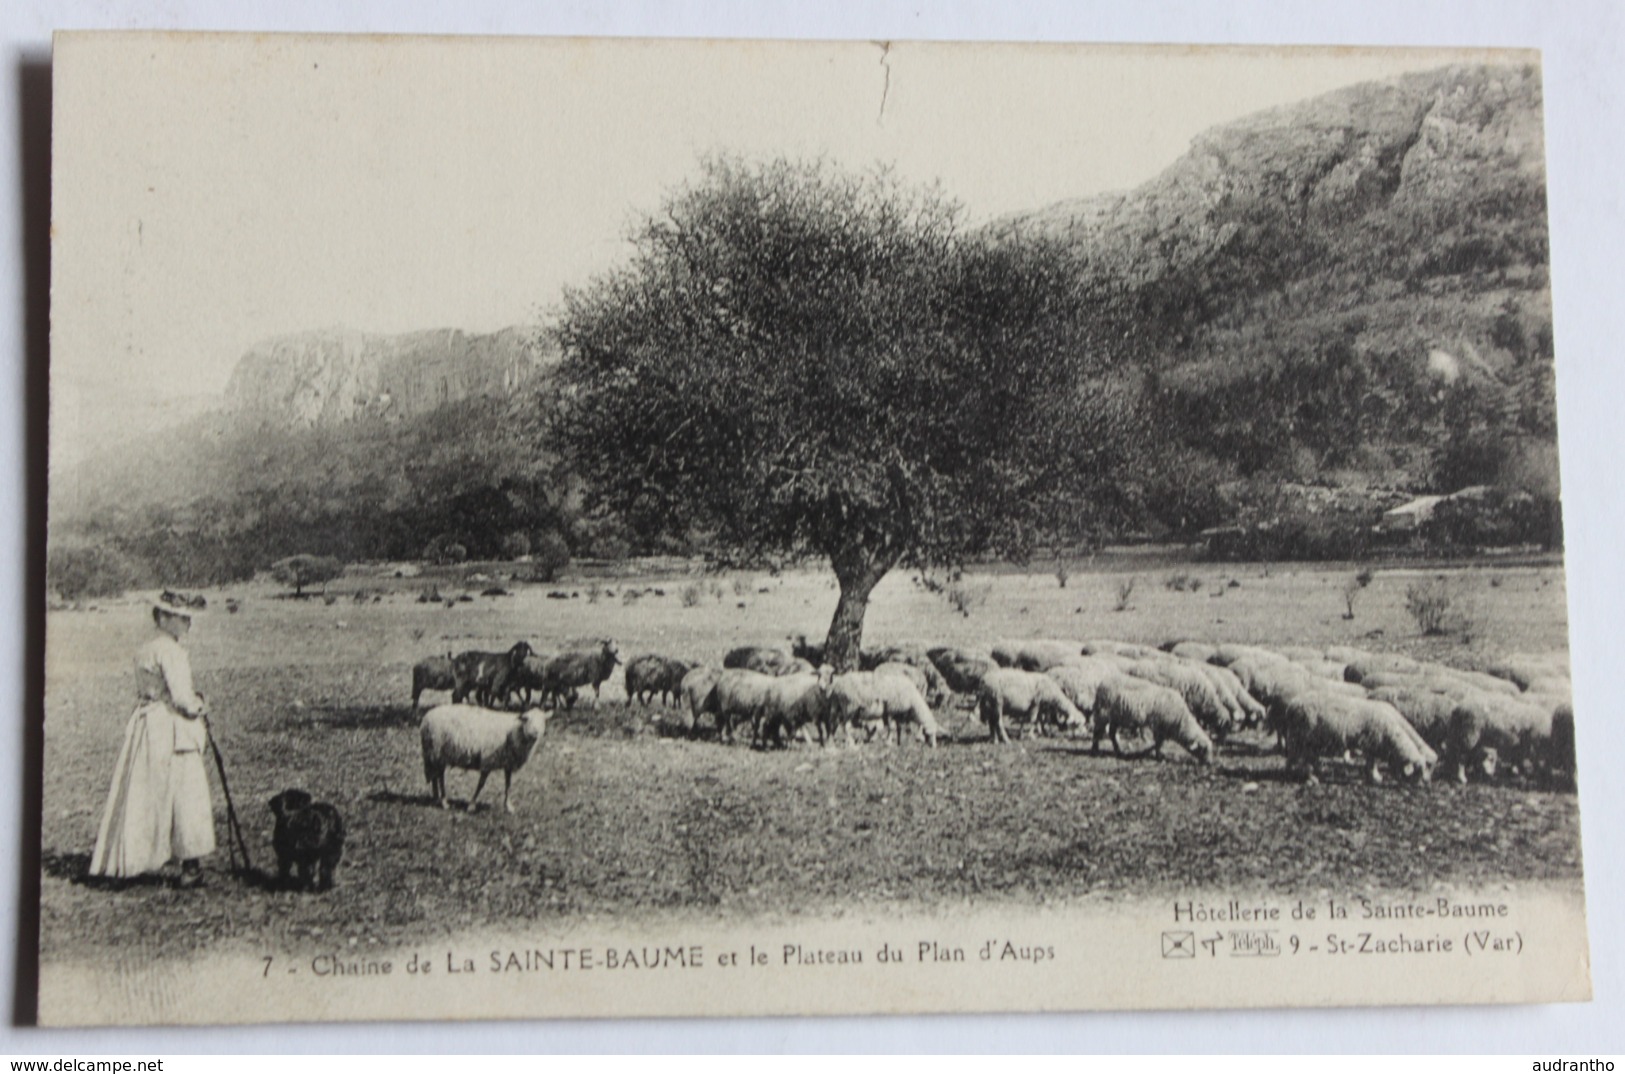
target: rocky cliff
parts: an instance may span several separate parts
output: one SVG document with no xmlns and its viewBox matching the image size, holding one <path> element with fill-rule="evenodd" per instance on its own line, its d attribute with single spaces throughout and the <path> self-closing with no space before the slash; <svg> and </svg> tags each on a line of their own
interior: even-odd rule
<svg viewBox="0 0 1625 1074">
<path fill-rule="evenodd" d="M 515 327 L 484 335 L 449 328 L 383 336 L 344 329 L 299 332 L 256 343 L 238 362 L 226 388 L 227 407 L 232 411 L 285 428 L 331 427 L 364 418 L 398 420 L 424 414 L 446 404 L 477 397 L 511 395 L 556 360 L 556 352 L 531 329 Z"/>
</svg>

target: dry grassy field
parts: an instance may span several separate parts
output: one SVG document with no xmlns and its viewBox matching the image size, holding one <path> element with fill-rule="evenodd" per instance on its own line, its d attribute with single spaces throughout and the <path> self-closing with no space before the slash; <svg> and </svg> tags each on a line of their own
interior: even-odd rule
<svg viewBox="0 0 1625 1074">
<path fill-rule="evenodd" d="M 1170 747 L 1167 762 L 1090 756 L 1086 739 L 1034 738 L 996 749 L 967 708 L 945 710 L 946 744 L 757 750 L 675 735 L 671 711 L 627 703 L 616 672 L 600 706 L 559 715 L 514 784 L 514 816 L 500 813 L 500 790 L 478 814 L 437 810 L 427 795 L 410 689 L 410 665 L 423 656 L 468 648 L 503 649 L 522 637 L 543 652 L 602 636 L 616 639 L 625 658 L 646 651 L 716 661 L 732 645 L 824 633 L 837 595 L 825 573 L 703 578 L 700 603 L 684 606 L 682 575 L 607 579 L 596 602 L 581 578 L 447 606 L 416 602 L 428 578 L 402 580 L 358 568 L 330 588 L 337 601 L 280 599 L 275 589 L 243 586 L 216 593 L 189 642 L 257 868 L 271 870 L 269 797 L 289 786 L 303 787 L 342 810 L 350 835 L 334 892 L 304 896 L 227 873 L 223 798 L 215 791 L 222 843 L 202 892 L 179 892 L 162 880 L 110 886 L 83 879 L 134 688 L 128 658 L 151 629 L 145 606 L 130 602 L 49 613 L 43 830 L 42 957 L 152 957 L 220 946 L 297 951 L 387 947 L 472 927 L 657 915 L 842 914 L 870 907 L 1134 897 L 1180 890 L 1423 890 L 1438 885 L 1578 878 L 1581 869 L 1576 798 L 1513 783 L 1366 787 L 1353 774 L 1310 787 L 1282 778 L 1283 761 L 1260 734 L 1234 735 L 1207 769 Z M 964 616 L 899 571 L 875 592 L 864 642 L 918 641 L 984 647 L 1001 638 L 1057 637 L 1357 645 L 1473 666 L 1507 653 L 1566 647 L 1563 572 L 1557 566 L 1449 570 L 1465 630 L 1424 639 L 1404 607 L 1405 588 L 1424 572 L 1379 571 L 1346 620 L 1342 590 L 1358 567 L 1160 566 L 1147 561 L 1074 576 L 1063 589 L 1051 573 L 993 572 L 971 579 L 983 599 Z M 443 573 L 436 581 L 446 595 L 484 587 Z M 475 777 L 452 772 L 452 797 L 467 798 Z M 1165 583 L 1180 571 L 1201 580 L 1176 591 Z M 1137 579 L 1124 611 L 1115 610 L 1123 582 Z M 226 594 L 242 598 L 239 614 L 217 610 Z"/>
</svg>

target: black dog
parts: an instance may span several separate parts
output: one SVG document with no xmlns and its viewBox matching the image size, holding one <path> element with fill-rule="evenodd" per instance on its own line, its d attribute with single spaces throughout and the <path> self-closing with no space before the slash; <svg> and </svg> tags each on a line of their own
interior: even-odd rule
<svg viewBox="0 0 1625 1074">
<path fill-rule="evenodd" d="M 345 833 L 343 820 L 334 805 L 314 801 L 309 793 L 298 789 L 287 789 L 270 800 L 269 807 L 276 817 L 273 845 L 278 860 L 279 882 L 287 887 L 291 870 L 297 870 L 297 887 L 306 890 L 329 890 L 334 884 L 334 871 L 342 856 Z"/>
</svg>

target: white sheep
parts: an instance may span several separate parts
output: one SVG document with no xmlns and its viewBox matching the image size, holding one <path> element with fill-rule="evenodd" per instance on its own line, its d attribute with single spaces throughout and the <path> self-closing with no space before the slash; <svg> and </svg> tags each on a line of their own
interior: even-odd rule
<svg viewBox="0 0 1625 1074">
<path fill-rule="evenodd" d="M 1569 727 L 1556 732 L 1558 741 L 1554 745 L 1554 707 L 1496 694 L 1479 693 L 1457 703 L 1452 714 L 1446 750 L 1457 782 L 1466 782 L 1468 764 L 1480 767 L 1486 775 L 1494 775 L 1496 763 L 1558 766 L 1564 762 L 1554 756 L 1562 749 L 1573 749 L 1562 742 L 1565 735 L 1572 736 L 1572 715 Z"/>
<path fill-rule="evenodd" d="M 714 667 L 700 666 L 692 669 L 682 679 L 679 688 L 681 696 L 688 706 L 690 717 L 689 731 L 697 732 L 701 714 L 714 710 L 715 689 L 721 672 Z"/>
<path fill-rule="evenodd" d="M 827 743 L 837 727 L 844 727 L 847 741 L 851 743 L 851 725 L 856 722 L 874 722 L 895 727 L 901 744 L 904 724 L 912 721 L 920 727 L 928 746 L 936 747 L 941 730 L 923 696 L 910 679 L 902 674 L 857 671 L 834 676 L 826 667 L 820 674 L 823 713 L 821 719 L 822 740 Z"/>
<path fill-rule="evenodd" d="M 425 714 L 420 725 L 425 777 L 441 808 L 447 808 L 446 768 L 479 770 L 479 781 L 466 809 L 472 813 L 490 772 L 504 771 L 504 811 L 512 813 L 509 795 L 512 774 L 523 766 L 543 733 L 550 713 L 535 707 L 517 715 L 471 705 L 454 703 L 438 706 Z"/>
<path fill-rule="evenodd" d="M 1164 655 L 1161 650 L 1151 646 L 1109 639 L 1093 639 L 1083 643 L 1079 648 L 1080 655 L 1093 656 L 1108 655 L 1131 659 L 1152 659 Z"/>
<path fill-rule="evenodd" d="M 1304 768 L 1311 783 L 1317 781 L 1316 765 L 1321 756 L 1341 757 L 1358 750 L 1366 757 L 1366 776 L 1371 783 L 1381 782 L 1381 767 L 1384 763 L 1409 779 L 1426 782 L 1439 758 L 1394 706 L 1378 701 L 1348 697 L 1334 692 L 1303 693 L 1286 704 L 1281 720 L 1289 768 Z"/>
<path fill-rule="evenodd" d="M 1234 722 L 1231 710 L 1209 677 L 1195 667 L 1173 659 L 1129 661 L 1123 670 L 1133 677 L 1176 690 L 1203 728 L 1210 733 L 1221 738 L 1232 730 Z"/>
<path fill-rule="evenodd" d="M 1265 708 L 1242 684 L 1240 680 L 1230 669 L 1206 663 L 1197 663 L 1196 667 L 1207 676 L 1230 710 L 1234 721 L 1241 726 L 1256 727 L 1264 721 Z"/>
<path fill-rule="evenodd" d="M 1214 645 L 1188 640 L 1172 644 L 1166 649 L 1170 654 L 1184 659 L 1207 663 L 1216 653 L 1218 648 Z"/>
<path fill-rule="evenodd" d="M 821 676 L 814 672 L 774 675 L 760 690 L 755 710 L 750 714 L 753 744 L 764 743 L 770 734 L 783 746 L 785 734 L 794 734 L 810 723 L 816 725 L 822 714 L 824 702 Z"/>
<path fill-rule="evenodd" d="M 1031 672 L 1040 672 L 1083 654 L 1080 644 L 1074 641 L 1034 639 L 1019 641 L 1006 641 L 993 646 L 991 652 L 993 660 L 1003 667 L 1014 668 Z"/>
<path fill-rule="evenodd" d="M 1092 748 L 1098 754 L 1101 737 L 1110 736 L 1116 754 L 1122 752 L 1118 736 L 1120 730 L 1133 733 L 1150 732 L 1153 742 L 1148 751 L 1160 755 L 1164 742 L 1171 739 L 1183 746 L 1202 764 L 1209 764 L 1213 757 L 1213 744 L 1176 690 L 1126 675 L 1116 675 L 1104 681 L 1097 690 Z"/>
<path fill-rule="evenodd" d="M 1092 715 L 1099 685 L 1110 676 L 1123 673 L 1125 661 L 1112 656 L 1080 656 L 1075 659 L 1051 668 L 1044 673 L 1055 681 L 1065 695 L 1084 716 Z"/>
<path fill-rule="evenodd" d="M 1083 714 L 1066 695 L 1056 681 L 1045 674 L 1009 668 L 1002 668 L 989 672 L 983 679 L 977 695 L 980 718 L 989 728 L 990 740 L 997 743 L 1009 743 L 1007 725 L 1010 718 L 1018 718 L 1035 727 L 1041 726 L 1044 717 L 1048 715 L 1064 728 L 1079 729 L 1087 725 Z"/>
<path fill-rule="evenodd" d="M 735 727 L 742 722 L 755 723 L 758 713 L 762 708 L 775 677 L 766 673 L 742 668 L 725 668 L 718 676 L 707 707 L 715 716 L 719 739 L 732 742 L 735 738 Z"/>
</svg>

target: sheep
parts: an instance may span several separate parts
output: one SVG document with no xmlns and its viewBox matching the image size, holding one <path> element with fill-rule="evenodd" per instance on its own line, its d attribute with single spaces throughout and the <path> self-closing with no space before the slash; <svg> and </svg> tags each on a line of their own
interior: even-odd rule
<svg viewBox="0 0 1625 1074">
<path fill-rule="evenodd" d="M 610 676 L 619 660 L 619 650 L 614 640 L 605 639 L 597 652 L 565 652 L 549 661 L 544 672 L 545 690 L 556 699 L 569 694 L 568 707 L 573 707 L 575 688 L 590 685 L 594 691 L 594 708 L 598 706 L 601 696 L 601 686 Z"/>
<path fill-rule="evenodd" d="M 1156 647 L 1108 639 L 1094 639 L 1083 643 L 1079 648 L 1080 654 L 1093 656 L 1108 655 L 1134 659 L 1153 659 L 1163 654 Z"/>
<path fill-rule="evenodd" d="M 794 734 L 810 723 L 817 725 L 822 714 L 824 702 L 821 676 L 816 673 L 799 673 L 772 677 L 760 691 L 756 708 L 751 714 L 753 744 L 764 743 L 771 734 L 780 745 L 784 744 L 786 734 Z"/>
<path fill-rule="evenodd" d="M 1322 650 L 1306 646 L 1290 645 L 1276 646 L 1274 651 L 1293 662 L 1306 665 L 1323 662 L 1326 658 Z"/>
<path fill-rule="evenodd" d="M 979 689 L 984 678 L 988 672 L 995 670 L 1000 666 L 989 659 L 984 657 L 967 656 L 964 660 L 944 660 L 936 665 L 943 678 L 944 684 L 953 692 L 963 694 L 975 694 Z"/>
<path fill-rule="evenodd" d="M 1424 742 L 1396 708 L 1383 702 L 1322 692 L 1302 694 L 1286 704 L 1282 717 L 1288 768 L 1304 768 L 1308 782 L 1317 782 L 1316 763 L 1323 756 L 1343 756 L 1356 749 L 1365 755 L 1367 781 L 1381 782 L 1381 766 L 1386 764 L 1413 781 L 1426 782 L 1439 756 Z"/>
<path fill-rule="evenodd" d="M 875 670 L 883 665 L 892 663 L 908 665 L 920 670 L 926 684 L 920 688 L 922 694 L 933 707 L 940 705 L 950 691 L 945 680 L 926 650 L 914 645 L 894 645 L 863 651 L 860 655 L 860 670 Z"/>
<path fill-rule="evenodd" d="M 443 656 L 431 656 L 417 663 L 413 668 L 412 681 L 412 706 L 414 710 L 419 706 L 421 694 L 426 690 L 451 691 L 456 685 L 452 654 L 448 652 Z"/>
<path fill-rule="evenodd" d="M 772 674 L 777 677 L 783 677 L 795 675 L 812 674 L 816 672 L 817 666 L 807 659 L 799 657 L 792 657 L 789 661 L 773 669 Z"/>
<path fill-rule="evenodd" d="M 806 634 L 802 633 L 787 638 L 791 643 L 790 653 L 794 657 L 808 661 L 815 667 L 824 663 L 825 644 L 809 642 Z"/>
<path fill-rule="evenodd" d="M 1554 709 L 1505 696 L 1481 693 L 1458 702 L 1451 715 L 1447 741 L 1447 752 L 1453 777 L 1457 782 L 1466 783 L 1469 762 L 1479 767 L 1488 776 L 1493 775 L 1497 764 L 1504 761 L 1513 765 L 1550 766 L 1554 752 Z"/>
<path fill-rule="evenodd" d="M 732 742 L 735 737 L 734 728 L 738 722 L 753 722 L 764 703 L 775 677 L 758 671 L 740 668 L 725 668 L 718 675 L 714 686 L 707 697 L 703 711 L 712 713 L 715 718 L 719 739 Z"/>
<path fill-rule="evenodd" d="M 550 695 L 546 674 L 547 667 L 553 658 L 550 654 L 533 653 L 524 658 L 519 667 L 515 668 L 507 681 L 511 693 L 518 693 L 521 707 L 530 707 L 533 695 L 538 694 L 549 704 L 557 705 L 561 699 Z M 571 687 L 563 697 L 571 708 L 578 698 L 577 690 Z"/>
<path fill-rule="evenodd" d="M 682 680 L 695 665 L 686 661 L 664 657 L 654 654 L 642 654 L 627 662 L 624 674 L 626 692 L 629 700 L 636 699 L 646 706 L 656 695 L 667 705 L 677 700 Z"/>
<path fill-rule="evenodd" d="M 723 661 L 723 669 L 737 669 L 752 670 L 767 674 L 771 673 L 771 669 L 786 663 L 792 658 L 790 654 L 779 648 L 768 646 L 747 645 L 734 648 L 725 654 Z"/>
<path fill-rule="evenodd" d="M 1119 673 L 1108 678 L 1097 688 L 1092 743 L 1092 751 L 1098 753 L 1101 737 L 1109 735 L 1116 753 L 1122 752 L 1118 735 L 1120 731 L 1150 731 L 1154 744 L 1146 751 L 1160 755 L 1164 742 L 1170 739 L 1185 747 L 1200 764 L 1210 764 L 1213 756 L 1213 744 L 1176 690 Z"/>
<path fill-rule="evenodd" d="M 1217 647 L 1213 645 L 1194 641 L 1183 641 L 1175 643 L 1170 643 L 1166 651 L 1175 656 L 1203 663 L 1207 663 L 1217 651 Z"/>
<path fill-rule="evenodd" d="M 1375 653 L 1355 653 L 1346 663 L 1344 678 L 1348 682 L 1361 683 L 1368 674 L 1384 672 L 1415 672 L 1423 668 L 1421 662 L 1399 654 Z"/>
<path fill-rule="evenodd" d="M 1294 659 L 1293 663 L 1302 668 L 1314 677 L 1327 679 L 1334 682 L 1344 682 L 1347 664 L 1321 659 Z"/>
<path fill-rule="evenodd" d="M 989 672 L 983 679 L 977 695 L 979 715 L 989 729 L 990 741 L 997 743 L 1009 743 L 1007 723 L 1011 717 L 1020 717 L 1024 722 L 1037 725 L 1046 713 L 1056 717 L 1062 726 L 1077 729 L 1086 725 L 1085 717 L 1066 695 L 1055 680 L 1044 674 L 1009 668 L 1000 668 Z"/>
<path fill-rule="evenodd" d="M 1234 665 L 1240 660 L 1249 659 L 1254 661 L 1281 662 L 1289 662 L 1286 658 L 1277 653 L 1261 647 L 1234 643 L 1228 643 L 1217 646 L 1213 654 L 1208 658 L 1208 662 L 1215 665 L 1234 669 Z"/>
<path fill-rule="evenodd" d="M 472 694 L 480 705 L 489 707 L 500 697 L 504 703 L 516 685 L 517 677 L 516 670 L 533 651 L 526 641 L 521 640 L 507 651 L 502 653 L 472 650 L 457 654 L 452 660 L 455 684 L 452 693 L 452 703 L 461 703 Z"/>
<path fill-rule="evenodd" d="M 1050 668 L 1044 673 L 1056 682 L 1066 696 L 1086 718 L 1093 713 L 1099 684 L 1108 678 L 1123 672 L 1123 662 L 1109 657 L 1098 656 L 1086 657 L 1081 656 L 1076 659 Z"/>
<path fill-rule="evenodd" d="M 1435 751 L 1446 752 L 1452 714 L 1465 695 L 1418 686 L 1384 686 L 1370 690 L 1369 698 L 1392 705 Z"/>
<path fill-rule="evenodd" d="M 1206 663 L 1197 663 L 1196 668 L 1206 675 L 1230 710 L 1234 722 L 1243 727 L 1256 727 L 1264 721 L 1265 708 L 1242 684 L 1239 678 L 1229 669 Z"/>
<path fill-rule="evenodd" d="M 480 794 L 490 773 L 499 769 L 504 772 L 503 811 L 513 813 L 509 797 L 512 773 L 523 767 L 543 733 L 550 712 L 534 707 L 516 716 L 478 707 L 456 703 L 438 706 L 424 715 L 420 727 L 425 777 L 441 809 L 447 808 L 446 768 L 479 770 L 479 780 L 466 810 L 474 812 Z"/>
<path fill-rule="evenodd" d="M 1233 721 L 1231 711 L 1210 678 L 1192 666 L 1183 666 L 1171 660 L 1141 660 L 1128 663 L 1123 670 L 1130 675 L 1177 691 L 1203 728 L 1216 737 L 1222 738 L 1232 729 Z"/>
<path fill-rule="evenodd" d="M 999 643 L 992 648 L 992 659 L 1001 666 L 1031 672 L 1040 672 L 1078 656 L 1083 652 L 1078 642 L 1055 640 L 1025 640 Z"/>
<path fill-rule="evenodd" d="M 714 667 L 700 666 L 692 669 L 682 679 L 679 688 L 682 697 L 689 709 L 689 729 L 691 733 L 697 732 L 701 714 L 714 710 L 714 697 L 720 671 Z"/>
<path fill-rule="evenodd" d="M 904 674 L 875 671 L 860 671 L 834 675 L 827 667 L 820 672 L 820 692 L 822 696 L 821 739 L 827 744 L 837 727 L 845 728 L 847 743 L 851 744 L 851 724 L 857 721 L 888 723 L 896 728 L 900 745 L 905 723 L 912 721 L 918 724 L 929 747 L 936 747 L 941 731 L 929 706 L 913 682 Z"/>
<path fill-rule="evenodd" d="M 1514 683 L 1526 692 L 1531 691 L 1533 683 L 1569 679 L 1569 666 L 1565 655 L 1560 653 L 1534 654 L 1520 654 L 1511 655 L 1485 668 L 1487 673 Z"/>
</svg>

